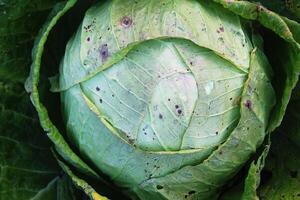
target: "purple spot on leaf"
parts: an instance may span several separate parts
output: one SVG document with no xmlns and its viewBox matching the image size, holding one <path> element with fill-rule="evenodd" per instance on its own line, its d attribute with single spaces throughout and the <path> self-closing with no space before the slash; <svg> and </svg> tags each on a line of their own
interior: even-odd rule
<svg viewBox="0 0 300 200">
<path fill-rule="evenodd" d="M 121 25 L 126 28 L 130 27 L 132 24 L 132 19 L 127 16 L 124 16 L 121 20 Z"/>
<path fill-rule="evenodd" d="M 252 102 L 249 100 L 247 100 L 244 104 L 246 108 L 251 109 L 252 107 Z"/>
<path fill-rule="evenodd" d="M 100 56 L 102 60 L 102 62 L 105 62 L 107 60 L 108 56 L 108 48 L 107 44 L 105 44 L 101 46 L 100 51 Z"/>
</svg>

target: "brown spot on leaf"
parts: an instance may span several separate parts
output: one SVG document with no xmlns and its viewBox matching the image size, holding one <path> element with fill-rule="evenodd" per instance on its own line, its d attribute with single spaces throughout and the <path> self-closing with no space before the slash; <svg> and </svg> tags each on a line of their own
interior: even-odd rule
<svg viewBox="0 0 300 200">
<path fill-rule="evenodd" d="M 219 28 L 220 32 L 224 32 L 224 27 L 222 26 Z"/>
</svg>

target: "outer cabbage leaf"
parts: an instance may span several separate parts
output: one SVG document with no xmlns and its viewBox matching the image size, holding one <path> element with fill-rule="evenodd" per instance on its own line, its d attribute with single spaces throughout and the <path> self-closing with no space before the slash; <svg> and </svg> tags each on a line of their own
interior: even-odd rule
<svg viewBox="0 0 300 200">
<path fill-rule="evenodd" d="M 298 21 L 300 20 L 300 1 L 298 0 L 286 0 L 288 1 L 274 0 L 271 1 L 267 0 L 259 0 L 256 2 L 259 2 L 268 8 L 274 11 L 279 14 L 289 17 L 290 19 L 294 19 Z"/>
<path fill-rule="evenodd" d="M 1 190 L 0 195 L 0 199 L 47 199 L 45 197 L 41 198 L 41 194 L 48 190 L 46 197 L 57 197 L 57 199 L 77 199 L 77 197 L 68 198 L 70 193 L 78 194 L 78 190 L 70 184 L 70 180 L 66 176 L 60 178 L 61 171 L 50 150 L 51 145 L 40 127 L 38 118 L 23 85 L 30 68 L 31 58 L 31 49 L 33 45 L 33 41 L 40 27 L 46 18 L 49 12 L 57 1 L 52 0 L 31 2 L 32 1 L 1 1 L 0 4 L 0 122 L 0 145 L 1 149 L 0 160 L 0 186 Z M 59 182 L 60 191 L 46 189 Z M 69 186 L 68 189 L 61 193 L 67 182 Z"/>
<path fill-rule="evenodd" d="M 46 187 L 41 190 L 32 198 L 30 199 L 35 200 L 54 200 L 52 199 L 59 200 L 70 200 L 81 199 L 86 198 L 85 194 L 83 193 L 75 187 L 71 179 L 65 174 L 64 175 L 56 177 L 51 181 L 49 183 Z"/>
<path fill-rule="evenodd" d="M 274 133 L 272 141 L 271 151 L 267 159 L 266 166 L 263 173 L 268 175 L 267 179 L 261 185 L 258 191 L 259 196 L 263 199 L 299 199 L 300 197 L 299 186 L 300 188 L 300 178 L 299 173 L 300 167 L 300 161 L 299 157 L 300 149 L 300 129 L 299 124 L 300 114 L 299 116 L 300 111 L 299 84 L 298 84 L 293 93 L 293 95 L 288 107 L 283 123 L 276 133 Z"/>
<path fill-rule="evenodd" d="M 33 67 L 31 69 L 30 75 L 26 83 L 26 87 L 27 91 L 31 93 L 31 98 L 34 105 L 39 112 L 38 112 L 41 124 L 44 130 L 48 131 L 48 136 L 56 145 L 57 151 L 67 160 L 75 165 L 82 170 L 95 176 L 99 176 L 95 172 L 82 161 L 70 148 L 56 128 L 48 118 L 48 114 L 46 109 L 39 100 L 39 92 L 37 88 L 37 84 L 39 83 L 39 73 L 41 60 L 41 56 L 43 52 L 43 48 L 47 39 L 49 33 L 60 17 L 62 17 L 69 9 L 73 7 L 76 2 L 75 0 L 73 1 L 69 1 L 64 4 L 57 4 L 52 11 L 52 12 L 48 18 L 49 18 L 48 22 L 45 24 L 37 37 L 33 51 Z"/>
<path fill-rule="evenodd" d="M 276 104 L 276 108 L 273 115 L 269 125 L 269 130 L 270 132 L 280 125 L 281 122 L 291 95 L 292 90 L 295 86 L 298 80 L 298 76 L 300 69 L 300 64 L 299 66 L 300 58 L 300 46 L 295 37 L 299 37 L 293 34 L 293 28 L 288 25 L 284 20 L 284 18 L 260 5 L 248 2 L 249 1 L 231 1 L 215 0 L 221 3 L 225 7 L 239 15 L 247 19 L 255 20 L 259 21 L 262 25 L 278 34 L 284 41 L 277 38 L 273 38 L 269 35 L 265 35 L 264 40 L 265 38 L 266 45 L 272 46 L 271 42 L 277 41 L 277 47 L 272 47 L 272 54 L 268 55 L 268 52 L 266 52 L 269 59 L 274 70 L 276 70 L 275 73 L 285 73 L 287 76 L 278 75 L 276 78 L 280 79 L 285 85 L 278 84 L 278 86 L 275 82 L 275 90 L 277 94 L 277 98 L 282 99 Z M 282 51 L 283 48 L 286 51 Z"/>
<path fill-rule="evenodd" d="M 86 181 L 79 178 L 75 175 L 67 165 L 62 162 L 63 161 L 58 160 L 59 164 L 63 169 L 69 176 L 72 180 L 75 185 L 80 188 L 88 195 L 91 200 L 107 200 L 109 199 L 97 193 Z"/>
<path fill-rule="evenodd" d="M 299 82 L 293 92 L 293 94 L 286 113 L 282 124 L 277 131 L 273 134 L 271 150 L 266 162 L 265 173 L 264 171 L 263 175 L 267 173 L 268 177 L 260 187 L 258 193 L 261 199 L 299 199 L 300 197 L 299 189 L 300 185 L 298 171 L 299 173 L 299 161 L 300 138 L 299 115 L 300 111 L 299 102 Z M 294 35 L 295 40 L 300 41 L 300 26 L 297 22 L 284 18 L 291 31 Z"/>
</svg>

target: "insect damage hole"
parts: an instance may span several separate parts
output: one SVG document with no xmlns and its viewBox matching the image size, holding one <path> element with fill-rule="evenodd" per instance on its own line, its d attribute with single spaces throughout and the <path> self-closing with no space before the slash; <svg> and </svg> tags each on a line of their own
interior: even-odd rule
<svg viewBox="0 0 300 200">
<path fill-rule="evenodd" d="M 159 185 L 156 186 L 157 190 L 159 190 L 163 189 L 163 186 Z"/>
</svg>

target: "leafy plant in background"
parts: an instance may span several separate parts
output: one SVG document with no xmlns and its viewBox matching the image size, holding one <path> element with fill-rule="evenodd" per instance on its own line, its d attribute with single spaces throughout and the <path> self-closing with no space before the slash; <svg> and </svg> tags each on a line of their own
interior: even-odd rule
<svg viewBox="0 0 300 200">
<path fill-rule="evenodd" d="M 298 123 L 299 117 L 299 90 L 297 84 L 300 67 L 300 27 L 298 23 L 300 1 L 225 1 L 220 0 L 182 1 L 74 1 L 20 1 L 0 1 L 0 60 L 1 150 L 1 199 L 152 199 L 300 199 L 299 157 L 300 131 Z M 27 77 L 25 90 L 23 85 Z"/>
</svg>

